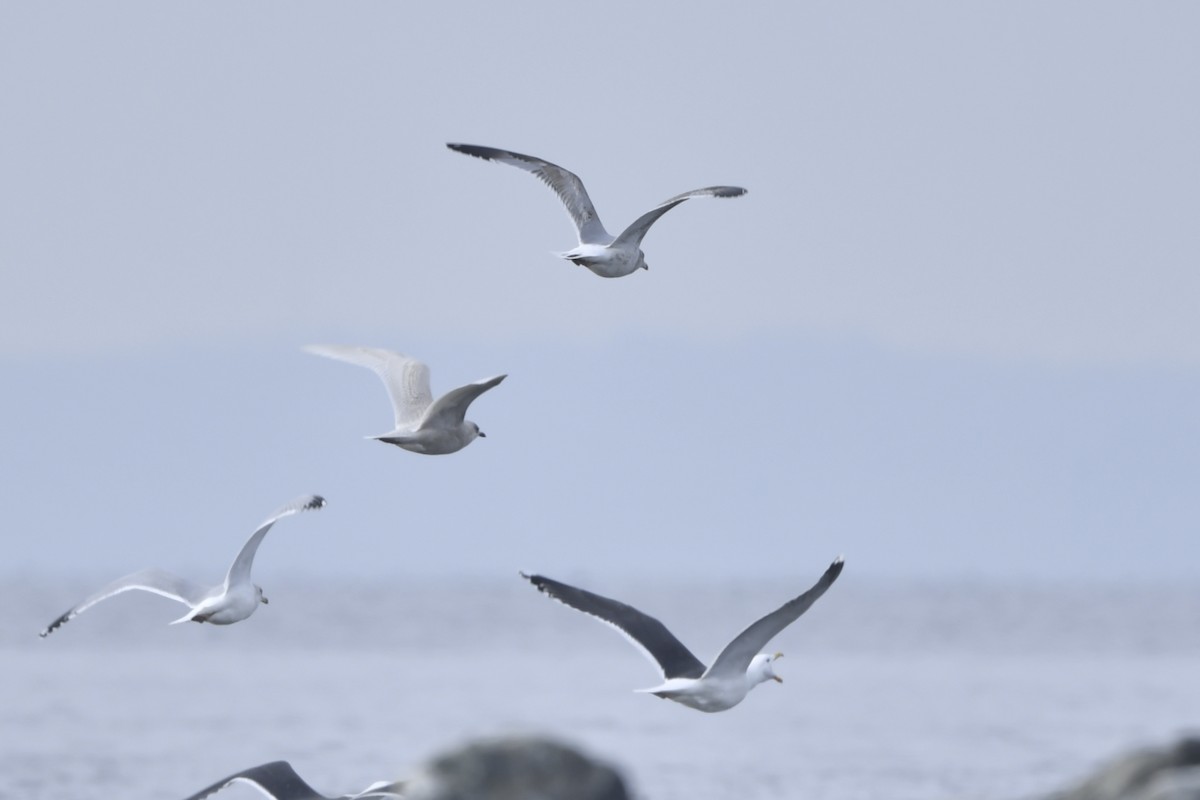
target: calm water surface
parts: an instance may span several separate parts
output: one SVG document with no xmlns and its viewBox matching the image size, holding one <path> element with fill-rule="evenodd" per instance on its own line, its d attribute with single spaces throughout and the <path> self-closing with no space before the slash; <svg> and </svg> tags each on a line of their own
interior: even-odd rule
<svg viewBox="0 0 1200 800">
<path fill-rule="evenodd" d="M 964 584 L 912 585 L 843 579 L 813 610 L 775 640 L 785 684 L 762 685 L 730 713 L 707 715 L 630 690 L 654 684 L 656 675 L 638 653 L 607 628 L 548 600 L 514 577 L 510 580 L 350 586 L 297 580 L 265 587 L 272 602 L 244 623 L 225 628 L 164 624 L 179 615 L 175 604 L 149 595 L 125 595 L 91 610 L 42 642 L 35 633 L 94 586 L 91 582 L 8 580 L 0 584 L 0 773 L 2 798 L 181 798 L 232 771 L 268 760 L 287 759 L 317 788 L 328 793 L 356 792 L 372 781 L 406 776 L 420 761 L 469 737 L 514 732 L 554 734 L 622 767 L 639 797 L 655 800 L 790 798 L 1020 798 L 1059 787 L 1121 748 L 1200 729 L 1200 589 L 1163 587 L 1133 589 Z M 660 617 L 705 661 L 751 620 L 808 585 L 738 583 L 656 586 L 648 582 L 600 584 L 592 576 L 579 582 L 621 597 Z M 224 793 L 231 800 L 260 797 L 243 786 Z"/>
</svg>

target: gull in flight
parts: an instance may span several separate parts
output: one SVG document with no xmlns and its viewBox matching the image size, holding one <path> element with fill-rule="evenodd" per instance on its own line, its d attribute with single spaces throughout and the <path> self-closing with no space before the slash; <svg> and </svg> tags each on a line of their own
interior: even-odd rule
<svg viewBox="0 0 1200 800">
<path fill-rule="evenodd" d="M 308 495 L 297 499 L 279 509 L 260 525 L 248 539 L 230 567 L 223 583 L 209 588 L 159 569 L 151 568 L 120 578 L 94 593 L 61 615 L 39 634 L 43 638 L 79 614 L 104 600 L 127 591 L 140 590 L 157 594 L 179 602 L 189 607 L 188 613 L 170 624 L 189 621 L 225 625 L 245 620 L 262 604 L 269 603 L 260 586 L 251 583 L 251 567 L 256 552 L 266 534 L 279 519 L 302 511 L 320 509 L 327 503 L 321 496 Z"/>
<path fill-rule="evenodd" d="M 729 709 L 741 702 L 753 687 L 768 680 L 783 681 L 773 670 L 773 662 L 783 654 L 758 653 L 771 639 L 799 617 L 833 584 L 843 570 L 843 559 L 839 557 L 810 589 L 753 623 L 727 644 L 710 667 L 706 667 L 658 620 L 626 604 L 542 576 L 521 574 L 542 592 L 617 629 L 647 656 L 660 671 L 664 682 L 652 688 L 638 690 L 706 712 L 716 712 Z"/>
<path fill-rule="evenodd" d="M 455 388 L 434 401 L 430 387 L 430 372 L 428 366 L 413 358 L 383 349 L 357 346 L 313 345 L 302 348 L 307 352 L 371 369 L 382 379 L 394 407 L 395 427 L 391 432 L 369 437 L 413 452 L 432 455 L 450 454 L 464 448 L 477 437 L 486 437 L 477 424 L 464 419 L 469 405 L 482 394 L 502 382 L 508 375 L 501 375 Z"/>
<path fill-rule="evenodd" d="M 744 188 L 733 186 L 714 186 L 688 191 L 668 199 L 638 218 L 615 238 L 605 230 L 580 178 L 568 170 L 538 158 L 509 151 L 475 145 L 448 143 L 447 147 L 457 152 L 513 166 L 531 173 L 548 185 L 560 198 L 577 229 L 579 244 L 574 248 L 559 255 L 563 258 L 586 267 L 601 277 L 613 278 L 628 275 L 639 269 L 648 269 L 641 247 L 642 240 L 652 225 L 665 213 L 691 197 L 706 196 L 722 198 L 737 197 L 747 193 Z"/>
<path fill-rule="evenodd" d="M 201 800 L 236 783 L 247 784 L 273 800 L 400 800 L 404 784 L 378 782 L 357 794 L 328 797 L 317 792 L 304 781 L 287 761 L 275 761 L 246 769 L 229 776 L 191 796 L 185 800 Z"/>
</svg>

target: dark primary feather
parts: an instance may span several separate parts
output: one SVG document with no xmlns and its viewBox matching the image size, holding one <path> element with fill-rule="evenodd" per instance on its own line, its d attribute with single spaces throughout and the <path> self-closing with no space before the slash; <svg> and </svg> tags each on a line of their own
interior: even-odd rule
<svg viewBox="0 0 1200 800">
<path fill-rule="evenodd" d="M 46 627 L 43 631 L 39 633 L 40 637 L 44 638 L 71 619 L 73 615 L 72 610 L 64 613 Z"/>
<path fill-rule="evenodd" d="M 704 665 L 658 620 L 624 603 L 538 575 L 520 574 L 527 579 L 540 591 L 570 607 L 596 617 L 619 628 L 642 645 L 659 664 L 666 678 L 699 678 L 705 671 Z"/>
<path fill-rule="evenodd" d="M 486 160 L 497 160 L 509 156 L 513 156 L 530 161 L 540 161 L 540 159 L 513 152 L 490 147 L 466 144 L 452 143 L 446 143 L 449 149 Z"/>
<path fill-rule="evenodd" d="M 737 197 L 747 194 L 747 189 L 736 186 L 716 185 L 688 191 L 677 195 L 659 204 L 660 206 L 698 196 L 709 196 L 717 198 L 728 198 Z"/>
<path fill-rule="evenodd" d="M 185 800 L 201 800 L 227 787 L 239 779 L 253 782 L 278 800 L 333 800 L 318 793 L 303 780 L 286 761 L 276 761 L 249 768 L 233 774 L 190 796 Z"/>
</svg>

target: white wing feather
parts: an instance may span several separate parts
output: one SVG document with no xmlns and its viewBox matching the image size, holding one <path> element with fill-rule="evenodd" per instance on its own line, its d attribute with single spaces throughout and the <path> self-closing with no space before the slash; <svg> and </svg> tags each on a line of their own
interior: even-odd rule
<svg viewBox="0 0 1200 800">
<path fill-rule="evenodd" d="M 325 499 L 317 495 L 305 495 L 294 500 L 278 509 L 253 532 L 237 555 L 227 574 L 224 585 L 226 592 L 231 586 L 250 583 L 252 563 L 257 550 L 266 534 L 276 522 L 285 517 L 307 510 L 317 510 L 324 507 L 326 503 Z"/>
<path fill-rule="evenodd" d="M 312 345 L 302 348 L 307 352 L 371 369 L 381 378 L 392 402 L 397 430 L 414 426 L 432 403 L 429 368 L 423 362 L 405 355 L 384 349 L 358 346 L 328 345 Z"/>
</svg>

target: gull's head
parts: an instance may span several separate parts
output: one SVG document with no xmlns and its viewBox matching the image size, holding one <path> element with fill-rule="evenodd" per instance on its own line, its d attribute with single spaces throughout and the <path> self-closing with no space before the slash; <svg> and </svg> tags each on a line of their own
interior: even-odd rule
<svg viewBox="0 0 1200 800">
<path fill-rule="evenodd" d="M 486 434 L 480 430 L 479 426 L 472 422 L 466 422 L 467 433 L 471 440 L 477 437 L 481 437 L 486 438 Z"/>
<path fill-rule="evenodd" d="M 648 265 L 645 260 L 644 252 L 639 249 L 638 254 L 637 264 L 635 270 L 639 268 L 648 271 Z"/>
<path fill-rule="evenodd" d="M 257 599 L 260 603 L 265 604 L 269 604 L 268 598 L 264 595 L 263 590 L 259 585 L 255 584 L 254 587 Z"/>
<path fill-rule="evenodd" d="M 773 663 L 778 659 L 783 657 L 782 653 L 769 654 L 763 653 L 753 658 L 747 672 L 748 677 L 755 683 L 764 682 L 768 680 L 773 680 L 779 683 L 783 682 L 782 678 L 774 672 Z"/>
</svg>

